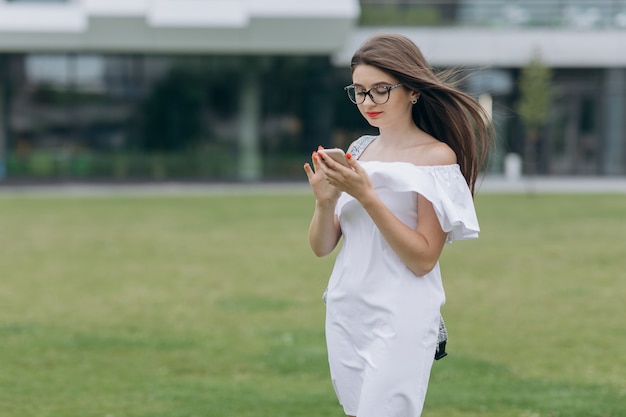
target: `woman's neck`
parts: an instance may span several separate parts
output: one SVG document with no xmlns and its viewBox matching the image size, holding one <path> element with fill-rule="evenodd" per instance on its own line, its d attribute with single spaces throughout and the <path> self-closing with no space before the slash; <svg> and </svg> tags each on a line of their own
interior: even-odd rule
<svg viewBox="0 0 626 417">
<path fill-rule="evenodd" d="M 379 129 L 379 136 L 377 140 L 381 146 L 390 149 L 403 149 L 415 145 L 424 132 L 421 131 L 418 127 L 413 124 L 401 127 L 390 127 L 382 129 Z"/>
</svg>

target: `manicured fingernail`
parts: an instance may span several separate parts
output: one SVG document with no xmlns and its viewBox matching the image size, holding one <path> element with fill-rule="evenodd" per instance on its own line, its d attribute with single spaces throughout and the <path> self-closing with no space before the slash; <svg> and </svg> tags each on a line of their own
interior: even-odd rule
<svg viewBox="0 0 626 417">
<path fill-rule="evenodd" d="M 352 159 L 352 155 L 350 153 L 346 153 L 346 158 L 348 159 Z"/>
<path fill-rule="evenodd" d="M 324 149 L 320 144 L 318 147 L 318 150 Z"/>
</svg>

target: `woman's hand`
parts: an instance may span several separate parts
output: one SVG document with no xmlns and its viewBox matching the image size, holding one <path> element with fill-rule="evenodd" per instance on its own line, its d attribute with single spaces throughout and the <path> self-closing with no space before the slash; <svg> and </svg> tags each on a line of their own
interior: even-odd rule
<svg viewBox="0 0 626 417">
<path fill-rule="evenodd" d="M 304 169 L 313 192 L 318 204 L 325 205 L 330 204 L 334 205 L 342 192 L 330 184 L 326 176 L 325 165 L 319 153 L 317 152 L 313 152 L 312 157 L 313 169 L 309 163 L 304 163 Z"/>
<path fill-rule="evenodd" d="M 318 157 L 322 160 L 320 166 L 324 173 L 326 182 L 336 189 L 345 192 L 353 197 L 362 204 L 368 199 L 377 197 L 367 173 L 349 153 L 345 155 L 349 166 L 346 167 L 327 156 L 322 153 L 318 153 Z"/>
</svg>

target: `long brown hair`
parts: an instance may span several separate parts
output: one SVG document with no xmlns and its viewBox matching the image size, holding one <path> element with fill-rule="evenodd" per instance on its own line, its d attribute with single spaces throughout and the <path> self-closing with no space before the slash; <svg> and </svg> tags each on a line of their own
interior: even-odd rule
<svg viewBox="0 0 626 417">
<path fill-rule="evenodd" d="M 494 138 L 494 129 L 489 117 L 481 105 L 472 97 L 456 88 L 453 81 L 456 71 L 435 72 L 428 64 L 420 50 L 411 40 L 401 35 L 393 34 L 381 34 L 368 39 L 353 55 L 351 63 L 352 72 L 360 64 L 371 65 L 397 78 L 405 88 L 419 92 L 420 96 L 418 102 L 413 106 L 412 115 L 415 124 L 422 130 L 451 147 L 455 153 L 461 170 L 473 195 L 477 177 L 487 157 Z"/>
</svg>

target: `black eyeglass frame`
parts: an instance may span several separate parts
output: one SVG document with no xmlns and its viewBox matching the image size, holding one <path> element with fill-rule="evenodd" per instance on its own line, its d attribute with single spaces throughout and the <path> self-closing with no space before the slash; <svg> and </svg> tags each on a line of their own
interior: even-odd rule
<svg viewBox="0 0 626 417">
<path fill-rule="evenodd" d="M 352 103 L 358 105 L 364 103 L 366 95 L 369 96 L 373 103 L 381 105 L 386 103 L 389 101 L 390 95 L 390 91 L 403 85 L 403 83 L 397 83 L 397 84 L 390 86 L 379 85 L 371 87 L 371 88 L 365 91 L 359 92 L 359 94 L 363 94 L 363 99 L 359 102 L 353 100 L 349 93 L 351 89 L 356 91 L 357 86 L 351 85 L 344 87 L 344 89 L 347 93 L 348 97 Z M 383 102 L 377 102 L 373 95 L 372 95 L 371 91 L 375 89 L 380 89 L 378 88 L 383 88 L 387 90 L 387 99 Z"/>
</svg>

